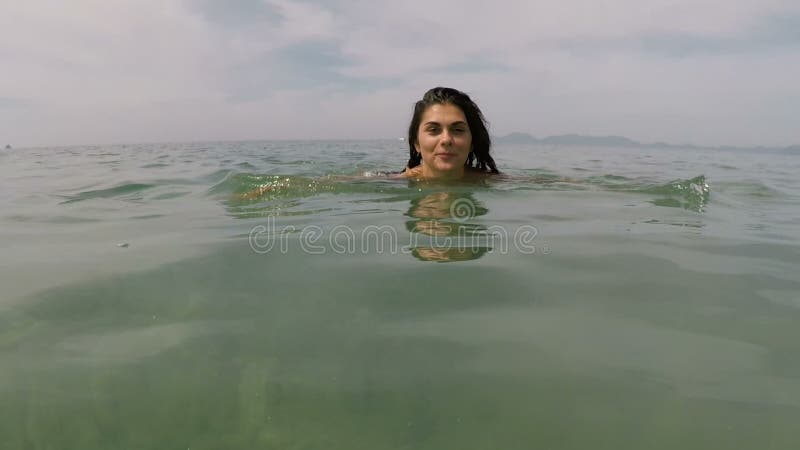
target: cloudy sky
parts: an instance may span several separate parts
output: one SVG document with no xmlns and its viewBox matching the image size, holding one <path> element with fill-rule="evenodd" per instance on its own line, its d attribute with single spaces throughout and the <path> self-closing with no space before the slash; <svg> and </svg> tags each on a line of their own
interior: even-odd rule
<svg viewBox="0 0 800 450">
<path fill-rule="evenodd" d="M 624 135 L 645 142 L 752 145 L 800 145 L 800 0 L 528 0 L 491 2 L 467 0 L 378 2 L 361 0 L 0 0 L 0 142 L 18 146 L 181 141 L 262 139 L 387 138 L 404 135 L 412 105 L 430 86 L 445 85 L 468 91 L 481 106 L 496 136 L 519 130 L 540 136 L 568 133 Z"/>
</svg>

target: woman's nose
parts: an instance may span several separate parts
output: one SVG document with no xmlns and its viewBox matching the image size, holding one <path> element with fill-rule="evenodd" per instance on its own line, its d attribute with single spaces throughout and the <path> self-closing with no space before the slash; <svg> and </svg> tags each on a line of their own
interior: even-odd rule
<svg viewBox="0 0 800 450">
<path fill-rule="evenodd" d="M 443 144 L 447 145 L 452 143 L 452 135 L 449 131 L 445 130 L 442 132 L 441 139 Z"/>
</svg>

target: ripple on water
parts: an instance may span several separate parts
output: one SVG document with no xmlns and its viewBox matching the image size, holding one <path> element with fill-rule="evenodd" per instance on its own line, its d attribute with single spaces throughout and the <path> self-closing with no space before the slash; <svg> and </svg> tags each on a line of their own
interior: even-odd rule
<svg viewBox="0 0 800 450">
<path fill-rule="evenodd" d="M 156 186 L 153 184 L 137 183 L 125 183 L 110 188 L 104 189 L 85 191 L 69 197 L 60 204 L 66 204 L 99 198 L 124 198 L 131 199 L 132 194 L 136 194 L 154 187 Z M 136 197 L 136 199 L 141 199 L 141 197 Z"/>
</svg>

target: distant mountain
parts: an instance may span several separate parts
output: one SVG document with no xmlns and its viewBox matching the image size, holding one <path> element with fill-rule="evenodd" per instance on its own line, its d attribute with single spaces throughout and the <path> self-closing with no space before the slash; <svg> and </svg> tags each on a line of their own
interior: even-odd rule
<svg viewBox="0 0 800 450">
<path fill-rule="evenodd" d="M 540 141 L 530 134 L 518 132 L 514 132 L 505 136 L 499 137 L 492 137 L 495 142 L 515 144 L 537 143 Z"/>
<path fill-rule="evenodd" d="M 800 145 L 796 145 L 782 148 L 761 146 L 757 147 L 711 146 L 699 146 L 688 144 L 673 144 L 661 142 L 649 144 L 639 142 L 623 136 L 588 136 L 576 134 L 569 134 L 545 137 L 541 139 L 526 133 L 514 132 L 507 135 L 492 137 L 494 143 L 507 144 L 534 144 L 558 146 L 592 146 L 615 147 L 660 148 L 699 149 L 732 150 L 752 150 L 775 151 L 793 154 L 800 154 Z"/>
<path fill-rule="evenodd" d="M 626 147 L 631 146 L 640 146 L 643 145 L 626 137 L 616 136 L 586 136 L 575 134 L 567 134 L 565 135 L 551 136 L 540 140 L 542 144 L 563 145 L 605 146 L 614 146 L 618 147 L 622 146 Z"/>
<path fill-rule="evenodd" d="M 782 150 L 782 152 L 792 154 L 796 154 L 800 155 L 800 145 L 796 145 L 792 146 L 786 147 Z"/>
<path fill-rule="evenodd" d="M 602 146 L 642 146 L 642 144 L 625 137 L 619 136 L 587 136 L 576 134 L 570 134 L 551 136 L 539 139 L 527 133 L 515 132 L 505 136 L 497 137 L 493 137 L 494 141 L 498 143 L 519 144 L 528 144 L 563 145 Z"/>
</svg>

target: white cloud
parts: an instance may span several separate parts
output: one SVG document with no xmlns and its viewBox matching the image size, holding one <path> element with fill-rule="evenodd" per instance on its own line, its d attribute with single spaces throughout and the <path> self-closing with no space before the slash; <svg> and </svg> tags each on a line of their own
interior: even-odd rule
<svg viewBox="0 0 800 450">
<path fill-rule="evenodd" d="M 333 15 L 325 9 L 314 5 L 286 0 L 269 0 L 269 3 L 276 7 L 283 19 L 277 31 L 276 35 L 285 40 L 287 43 L 309 39 L 331 38 L 335 36 L 335 23 Z"/>
<path fill-rule="evenodd" d="M 433 85 L 450 85 L 468 91 L 478 99 L 498 134 L 518 130 L 541 135 L 566 132 L 627 135 L 640 140 L 694 141 L 700 143 L 767 144 L 783 145 L 800 142 L 800 133 L 790 119 L 800 114 L 800 92 L 794 80 L 800 78 L 800 42 L 746 47 L 747 37 L 773 17 L 800 17 L 800 4 L 791 0 L 656 0 L 650 1 L 544 0 L 489 3 L 470 0 L 388 2 L 379 5 L 362 0 L 343 0 L 331 3 L 284 0 L 253 0 L 244 3 L 261 8 L 253 15 L 240 2 L 189 4 L 190 0 L 101 0 L 0 2 L 0 59 L 0 98 L 15 99 L 0 105 L 0 135 L 13 142 L 30 144 L 243 138 L 357 138 L 403 135 L 412 102 Z M 299 47 L 317 44 L 327 53 L 298 54 L 290 65 L 285 58 Z M 668 47 L 676 36 L 676 52 L 654 51 L 646 39 L 663 37 L 658 44 Z M 217 13 L 243 7 L 234 20 L 213 21 Z M 704 39 L 736 51 L 701 49 Z M 197 9 L 212 6 L 203 15 Z"/>
</svg>

